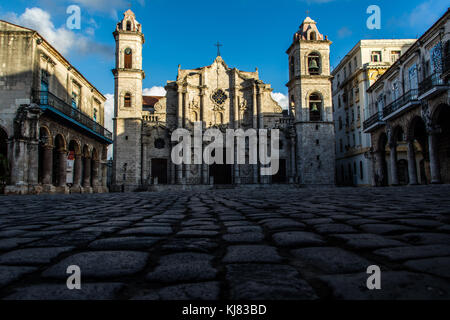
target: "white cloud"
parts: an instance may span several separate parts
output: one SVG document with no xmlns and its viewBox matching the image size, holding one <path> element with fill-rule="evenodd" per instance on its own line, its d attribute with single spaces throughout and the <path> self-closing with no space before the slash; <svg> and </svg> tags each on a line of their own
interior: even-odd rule
<svg viewBox="0 0 450 320">
<path fill-rule="evenodd" d="M 147 88 L 143 89 L 143 95 L 146 96 L 164 96 L 166 95 L 166 91 L 164 88 L 164 87 L 159 86 L 155 86 L 151 88 Z"/>
<path fill-rule="evenodd" d="M 11 12 L 4 15 L 4 19 L 13 23 L 35 30 L 40 34 L 63 55 L 67 55 L 73 52 L 79 54 L 87 54 L 98 53 L 113 59 L 114 50 L 112 47 L 99 43 L 92 39 L 67 29 L 63 26 L 56 28 L 51 19 L 51 14 L 39 8 L 35 7 L 33 8 L 26 8 L 24 13 L 20 15 Z M 93 30 L 88 29 L 88 33 L 92 33 Z"/>
<path fill-rule="evenodd" d="M 342 28 L 338 30 L 338 37 L 342 39 L 342 38 L 346 38 L 352 35 L 352 32 L 349 28 L 344 26 L 343 28 L 342 26 Z"/>
<path fill-rule="evenodd" d="M 278 92 L 274 92 L 270 95 L 272 95 L 272 97 L 282 108 L 287 110 L 288 109 L 289 101 L 288 97 L 285 95 L 281 93 Z"/>
<path fill-rule="evenodd" d="M 409 13 L 406 20 L 410 27 L 417 28 L 429 28 L 436 21 L 440 18 L 443 13 L 447 10 L 448 6 L 448 0 L 427 0 L 416 7 Z"/>
<path fill-rule="evenodd" d="M 93 12 L 107 13 L 111 14 L 109 15 L 116 20 L 118 19 L 117 10 L 124 10 L 130 7 L 131 0 L 71 0 L 66 2 L 79 4 L 81 7 Z M 145 6 L 145 0 L 139 0 L 137 1 L 141 6 Z"/>
</svg>

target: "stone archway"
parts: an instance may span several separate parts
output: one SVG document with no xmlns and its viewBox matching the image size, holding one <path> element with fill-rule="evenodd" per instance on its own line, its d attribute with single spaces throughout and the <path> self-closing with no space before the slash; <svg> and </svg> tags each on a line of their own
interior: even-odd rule
<svg viewBox="0 0 450 320">
<path fill-rule="evenodd" d="M 408 145 L 408 162 L 409 180 L 410 184 L 427 184 L 430 180 L 429 165 L 428 148 L 426 126 L 424 121 L 421 117 L 417 116 L 411 120 L 408 129 L 407 143 Z"/>
</svg>

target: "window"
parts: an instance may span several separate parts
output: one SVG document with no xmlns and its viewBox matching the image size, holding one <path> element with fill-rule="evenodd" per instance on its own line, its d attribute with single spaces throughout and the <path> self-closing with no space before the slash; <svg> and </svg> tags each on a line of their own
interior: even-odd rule
<svg viewBox="0 0 450 320">
<path fill-rule="evenodd" d="M 310 121 L 321 121 L 322 119 L 321 120 L 322 99 L 320 95 L 316 93 L 310 95 L 309 100 L 309 104 L 310 112 L 309 110 L 310 117 Z"/>
<path fill-rule="evenodd" d="M 401 52 L 402 51 L 391 51 L 391 62 L 394 63 L 400 58 Z"/>
<path fill-rule="evenodd" d="M 130 21 L 127 21 L 126 26 L 126 31 L 132 31 L 132 26 Z"/>
<path fill-rule="evenodd" d="M 320 75 L 321 63 L 320 55 L 317 53 L 312 53 L 308 55 L 308 70 L 310 75 Z"/>
<path fill-rule="evenodd" d="M 357 68 L 357 57 L 355 57 L 354 60 L 354 66 L 356 70 Z"/>
<path fill-rule="evenodd" d="M 97 116 L 98 110 L 95 108 L 94 107 L 93 114 L 93 119 L 96 123 L 97 121 Z"/>
<path fill-rule="evenodd" d="M 382 56 L 381 51 L 372 51 L 371 56 L 371 61 L 374 62 L 381 62 L 382 60 Z"/>
<path fill-rule="evenodd" d="M 41 72 L 41 88 L 40 90 L 44 92 L 48 92 L 48 81 L 49 75 L 47 71 L 43 70 Z"/>
<path fill-rule="evenodd" d="M 417 69 L 417 65 L 415 64 L 408 69 L 409 81 L 410 90 L 417 89 L 418 87 L 418 82 Z"/>
<path fill-rule="evenodd" d="M 132 50 L 130 48 L 126 48 L 124 52 L 124 68 L 127 69 L 131 69 L 132 67 Z"/>
<path fill-rule="evenodd" d="M 124 107 L 131 107 L 131 95 L 130 93 L 126 93 L 124 97 Z"/>
<path fill-rule="evenodd" d="M 72 86 L 72 93 L 71 104 L 74 109 L 78 109 L 80 105 L 80 95 L 81 89 L 79 85 L 75 83 L 73 83 Z"/>
<path fill-rule="evenodd" d="M 312 31 L 310 34 L 310 40 L 314 41 L 317 40 L 316 32 Z"/>
<path fill-rule="evenodd" d="M 339 130 L 342 130 L 343 125 L 342 118 L 343 117 L 339 117 Z"/>
<path fill-rule="evenodd" d="M 438 44 L 433 47 L 430 51 L 430 60 L 431 74 L 438 73 L 436 74 L 441 74 L 442 72 L 442 49 L 441 42 L 438 43 Z"/>
</svg>

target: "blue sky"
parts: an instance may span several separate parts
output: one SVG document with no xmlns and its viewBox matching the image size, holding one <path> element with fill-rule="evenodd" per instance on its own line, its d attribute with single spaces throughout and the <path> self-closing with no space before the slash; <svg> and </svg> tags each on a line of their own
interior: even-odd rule
<svg viewBox="0 0 450 320">
<path fill-rule="evenodd" d="M 275 1 L 261 0 L 232 0 L 224 1 L 202 0 L 181 1 L 153 0 L 17 0 L 0 2 L 0 18 L 18 23 L 36 29 L 51 42 L 104 94 L 112 94 L 114 86 L 111 70 L 114 66 L 114 41 L 112 33 L 118 20 L 130 4 L 142 26 L 146 37 L 143 55 L 144 68 L 147 76 L 144 82 L 144 88 L 164 86 L 167 80 L 175 80 L 178 63 L 184 68 L 194 68 L 211 64 L 216 55 L 216 41 L 223 43 L 222 56 L 229 66 L 250 72 L 259 67 L 261 80 L 270 83 L 281 99 L 287 93 L 288 61 L 285 51 L 290 45 L 294 34 L 309 10 L 311 17 L 318 22 L 319 30 L 333 41 L 331 49 L 331 65 L 336 66 L 341 58 L 361 39 L 402 38 L 417 38 L 444 13 L 448 6 L 448 0 L 279 0 Z M 65 29 L 67 7 L 72 4 L 79 5 L 82 13 L 81 30 L 72 30 Z M 367 7 L 374 4 L 381 8 L 381 30 L 368 30 L 365 22 L 369 16 L 366 12 Z M 153 93 L 160 92 L 154 88 Z"/>
</svg>

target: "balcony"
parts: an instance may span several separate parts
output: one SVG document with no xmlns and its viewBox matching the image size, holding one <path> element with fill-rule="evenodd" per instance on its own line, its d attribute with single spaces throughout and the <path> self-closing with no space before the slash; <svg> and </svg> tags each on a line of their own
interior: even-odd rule
<svg viewBox="0 0 450 320">
<path fill-rule="evenodd" d="M 439 93 L 448 89 L 448 85 L 446 84 L 442 78 L 440 73 L 435 73 L 430 76 L 424 79 L 419 85 L 419 95 L 420 99 L 424 99 L 430 97 L 431 97 Z"/>
<path fill-rule="evenodd" d="M 386 106 L 383 110 L 383 120 L 388 120 L 393 118 L 403 113 L 412 107 L 413 107 L 421 103 L 418 99 L 418 89 L 412 89 L 391 103 Z"/>
<path fill-rule="evenodd" d="M 40 105 L 42 110 L 47 111 L 47 110 L 60 117 L 74 124 L 103 142 L 112 143 L 112 133 L 96 122 L 87 115 L 76 109 L 66 102 L 48 91 L 35 91 L 33 95 L 33 102 Z"/>
<path fill-rule="evenodd" d="M 381 126 L 385 125 L 385 121 L 383 121 L 383 116 L 382 112 L 378 112 L 372 116 L 365 121 L 364 121 L 363 125 L 364 133 L 369 133 Z"/>
</svg>

